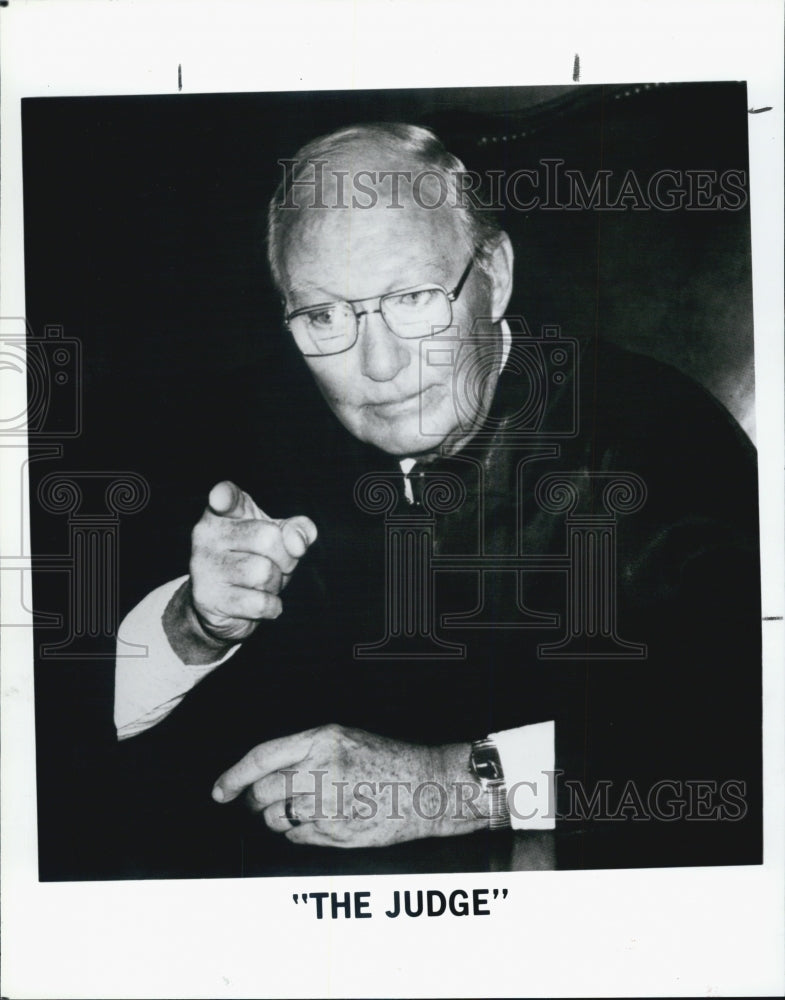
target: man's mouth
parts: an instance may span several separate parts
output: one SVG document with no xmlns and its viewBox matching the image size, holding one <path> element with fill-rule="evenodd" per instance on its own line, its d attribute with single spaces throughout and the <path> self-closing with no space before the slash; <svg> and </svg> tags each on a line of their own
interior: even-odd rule
<svg viewBox="0 0 785 1000">
<path fill-rule="evenodd" d="M 411 411 L 415 411 L 420 408 L 432 387 L 427 387 L 422 389 L 419 389 L 412 394 L 400 397 L 387 401 L 370 404 L 371 408 L 378 414 L 384 417 L 392 417 L 409 413 Z"/>
</svg>

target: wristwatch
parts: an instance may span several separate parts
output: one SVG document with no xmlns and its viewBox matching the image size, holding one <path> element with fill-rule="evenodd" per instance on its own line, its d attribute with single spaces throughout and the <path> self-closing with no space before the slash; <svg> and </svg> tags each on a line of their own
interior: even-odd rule
<svg viewBox="0 0 785 1000">
<path fill-rule="evenodd" d="M 507 801 L 507 792 L 503 770 L 498 750 L 492 739 L 485 738 L 472 743 L 469 764 L 472 775 L 477 779 L 488 799 L 490 822 L 490 829 L 508 828 L 510 824 L 510 817 Z"/>
</svg>

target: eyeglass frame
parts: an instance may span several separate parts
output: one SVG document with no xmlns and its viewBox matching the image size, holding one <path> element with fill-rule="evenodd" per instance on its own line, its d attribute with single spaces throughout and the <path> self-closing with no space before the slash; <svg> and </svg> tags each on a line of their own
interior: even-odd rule
<svg viewBox="0 0 785 1000">
<path fill-rule="evenodd" d="M 285 315 L 284 322 L 287 328 L 291 331 L 290 323 L 292 319 L 323 308 L 340 304 L 348 305 L 354 314 L 355 322 L 355 335 L 351 344 L 339 351 L 327 353 L 312 353 L 300 352 L 303 357 L 326 357 L 337 356 L 350 350 L 355 346 L 359 337 L 359 319 L 364 315 L 380 314 L 389 330 L 401 340 L 422 340 L 429 336 L 434 336 L 433 332 L 416 337 L 402 337 L 390 326 L 382 310 L 382 303 L 385 299 L 427 289 L 437 289 L 445 295 L 450 307 L 450 318 L 444 329 L 448 329 L 452 322 L 452 305 L 460 295 L 478 256 L 475 250 L 452 291 L 448 291 L 443 286 L 436 283 L 426 283 L 392 291 L 379 296 L 372 296 L 351 300 L 340 299 L 315 304 L 297 309 Z M 377 298 L 379 306 L 377 309 L 356 311 L 352 308 L 355 304 L 372 301 Z"/>
</svg>

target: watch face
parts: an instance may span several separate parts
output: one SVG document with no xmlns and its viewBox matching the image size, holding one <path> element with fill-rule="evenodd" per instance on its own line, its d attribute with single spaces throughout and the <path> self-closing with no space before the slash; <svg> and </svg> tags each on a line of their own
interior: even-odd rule
<svg viewBox="0 0 785 1000">
<path fill-rule="evenodd" d="M 503 779 L 503 774 L 498 756 L 498 752 L 493 748 L 480 748 L 474 750 L 472 757 L 472 769 L 477 777 L 482 780 L 489 781 L 495 781 Z"/>
</svg>

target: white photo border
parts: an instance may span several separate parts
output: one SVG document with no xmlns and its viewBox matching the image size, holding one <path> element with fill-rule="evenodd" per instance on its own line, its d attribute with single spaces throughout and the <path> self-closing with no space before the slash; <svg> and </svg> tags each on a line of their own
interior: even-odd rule
<svg viewBox="0 0 785 1000">
<path fill-rule="evenodd" d="M 62 0 L 12 0 L 0 13 L 2 36 L 1 317 L 25 316 L 20 102 L 23 97 L 185 93 L 408 87 L 561 85 L 571 83 L 577 54 L 581 83 L 746 80 L 748 87 L 756 386 L 762 545 L 764 639 L 764 865 L 757 867 L 341 878 L 218 880 L 39 884 L 37 877 L 32 632 L 18 628 L 2 630 L 3 995 L 13 997 L 482 996 L 765 995 L 783 990 L 783 836 L 785 829 L 783 646 L 783 332 L 782 305 L 783 133 L 782 12 L 779 0 L 704 2 L 681 0 L 510 5 L 496 0 L 401 0 L 362 4 L 341 0 L 297 0 L 284 4 Z M 293 902 L 293 892 L 372 889 L 389 898 L 393 888 L 449 888 L 508 888 L 508 899 L 487 919 L 415 921 L 316 921 Z M 3 471 L 3 510 L 18 517 L 19 499 Z M 7 517 L 0 543 L 4 548 L 12 529 Z"/>
</svg>

